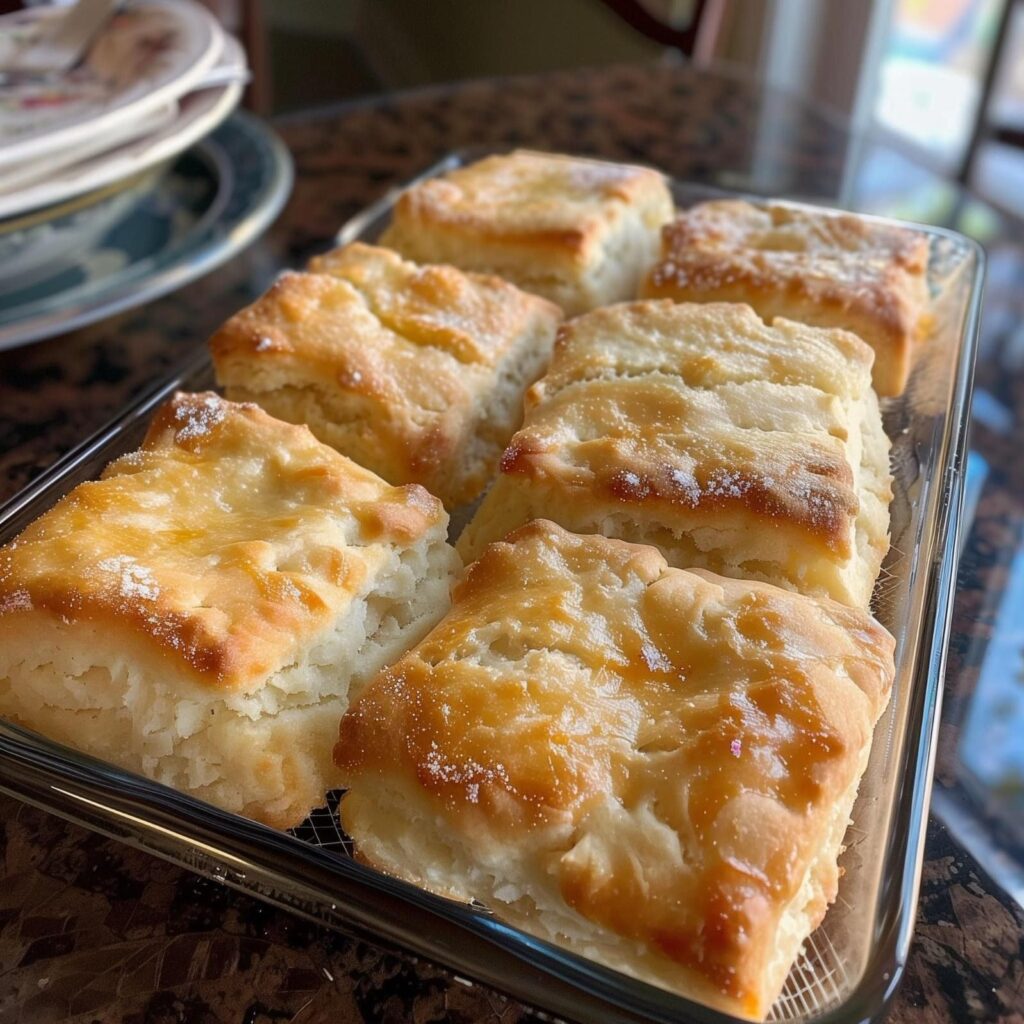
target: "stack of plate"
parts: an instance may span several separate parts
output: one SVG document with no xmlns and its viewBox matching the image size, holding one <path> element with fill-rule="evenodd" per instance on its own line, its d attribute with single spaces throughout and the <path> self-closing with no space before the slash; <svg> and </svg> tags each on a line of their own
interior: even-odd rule
<svg viewBox="0 0 1024 1024">
<path fill-rule="evenodd" d="M 240 116 L 232 131 L 223 123 L 238 105 L 248 74 L 244 50 L 202 6 L 192 0 L 129 0 L 100 31 L 77 67 L 57 75 L 0 79 L 0 349 L 50 335 L 169 290 L 134 272 L 141 262 L 167 270 L 169 248 L 177 254 L 173 270 L 183 261 L 196 270 L 216 265 L 183 241 L 183 236 L 209 227 L 214 205 L 222 210 L 238 185 L 234 163 L 248 159 L 276 165 L 268 180 L 256 183 L 256 194 L 232 206 L 243 219 L 261 210 L 259 229 L 276 213 L 287 190 L 288 163 L 275 141 L 257 122 Z M 9 53 L 22 51 L 62 9 L 34 8 L 0 18 L 0 69 Z M 195 273 L 171 275 L 174 287 Z M 225 156 L 225 146 L 243 151 Z M 124 288 L 126 270 L 132 287 Z"/>
</svg>

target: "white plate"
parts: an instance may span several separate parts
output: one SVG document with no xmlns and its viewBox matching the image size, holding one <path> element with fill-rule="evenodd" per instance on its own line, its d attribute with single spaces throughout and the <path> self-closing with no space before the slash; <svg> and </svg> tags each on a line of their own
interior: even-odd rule
<svg viewBox="0 0 1024 1024">
<path fill-rule="evenodd" d="M 0 88 L 0 168 L 23 163 L 114 131 L 126 119 L 137 119 L 153 109 L 165 106 L 193 88 L 217 60 L 223 48 L 225 35 L 213 17 L 193 0 L 134 0 L 102 30 L 82 66 L 49 81 Z M 4 53 L 37 30 L 42 19 L 54 16 L 52 8 L 34 8 L 0 19 L 0 64 Z"/>
<path fill-rule="evenodd" d="M 166 127 L 103 154 L 65 168 L 47 179 L 0 196 L 0 218 L 14 217 L 42 207 L 60 203 L 79 195 L 100 189 L 118 181 L 132 177 L 172 158 L 212 131 L 229 116 L 239 102 L 244 85 L 236 83 L 191 93 L 179 100 L 177 117 Z M 218 67 L 237 69 L 241 73 L 245 68 L 245 56 L 241 47 L 232 37 L 224 37 L 224 49 Z"/>
<path fill-rule="evenodd" d="M 0 195 L 13 193 L 52 177 L 63 169 L 79 164 L 132 142 L 152 135 L 176 121 L 179 111 L 178 102 L 174 102 L 147 112 L 140 118 L 125 119 L 113 130 L 102 136 L 93 136 L 41 158 L 35 158 L 0 168 Z"/>
</svg>

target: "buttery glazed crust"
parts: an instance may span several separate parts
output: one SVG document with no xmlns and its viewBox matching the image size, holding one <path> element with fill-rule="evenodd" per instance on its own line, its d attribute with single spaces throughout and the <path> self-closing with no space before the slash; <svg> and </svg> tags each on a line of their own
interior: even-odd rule
<svg viewBox="0 0 1024 1024">
<path fill-rule="evenodd" d="M 313 259 L 310 274 L 285 273 L 261 299 L 230 319 L 210 341 L 218 380 L 230 397 L 255 401 L 279 418 L 307 423 L 318 437 L 395 484 L 419 482 L 451 507 L 473 500 L 493 473 L 500 451 L 519 422 L 522 390 L 543 370 L 561 313 L 554 305 L 495 277 L 464 273 L 450 266 L 416 266 L 386 249 L 357 243 Z"/>
<path fill-rule="evenodd" d="M 528 392 L 524 424 L 502 456 L 501 474 L 458 543 L 467 563 L 513 528 L 536 517 L 550 518 L 579 533 L 599 533 L 656 544 L 674 565 L 703 567 L 731 576 L 755 578 L 866 608 L 888 543 L 888 504 L 891 497 L 888 449 L 870 379 L 871 351 L 853 335 L 780 320 L 766 326 L 749 307 L 736 304 L 675 304 L 664 300 L 617 305 L 578 318 L 561 329 L 549 372 Z"/>
<path fill-rule="evenodd" d="M 370 684 L 342 721 L 335 757 L 349 791 L 340 810 L 362 858 L 387 871 L 459 899 L 475 898 L 526 930 L 740 1016 L 759 1019 L 768 1012 L 804 939 L 819 923 L 838 885 L 837 857 L 875 723 L 887 702 L 893 678 L 893 639 L 864 613 L 766 585 L 674 569 L 653 549 L 594 536 L 574 536 L 549 523 L 535 522 L 489 548 L 456 588 L 452 610 L 419 645 Z"/>
<path fill-rule="evenodd" d="M 440 502 L 417 485 L 395 488 L 316 441 L 307 429 L 277 422 L 253 405 L 236 405 L 210 394 L 180 394 L 158 412 L 140 449 L 112 463 L 98 481 L 84 483 L 0 551 L 0 619 L 49 615 L 82 618 L 142 635 L 195 680 L 217 688 L 249 689 L 285 663 L 344 608 L 376 570 L 385 545 L 410 545 L 446 518 Z"/>
<path fill-rule="evenodd" d="M 339 716 L 365 681 L 422 637 L 447 608 L 456 558 L 446 541 L 447 517 L 440 502 L 416 484 L 395 488 L 314 439 L 308 429 L 275 421 L 255 406 L 231 404 L 210 393 L 177 396 L 158 412 L 140 449 L 113 462 L 99 480 L 81 484 L 0 551 L 0 714 L 56 740 L 243 815 L 283 828 L 299 823 L 336 783 L 331 753 Z"/>
<path fill-rule="evenodd" d="M 926 277 L 929 247 L 925 236 L 902 228 L 871 223 L 859 217 L 812 212 L 782 205 L 755 206 L 742 200 L 715 200 L 682 212 L 663 231 L 661 259 L 647 277 L 642 295 L 684 301 L 724 301 L 749 303 L 766 321 L 779 316 L 814 325 L 849 329 L 875 349 L 874 385 L 880 396 L 896 395 L 904 391 L 916 342 L 926 333 L 928 296 Z"/>
<path fill-rule="evenodd" d="M 569 315 L 635 296 L 640 279 L 656 258 L 658 230 L 672 216 L 673 204 L 663 177 L 651 169 L 558 155 L 519 151 L 493 156 L 416 185 L 401 196 L 382 242 L 415 260 L 453 263 L 466 269 L 496 273 L 559 303 Z"/>
</svg>

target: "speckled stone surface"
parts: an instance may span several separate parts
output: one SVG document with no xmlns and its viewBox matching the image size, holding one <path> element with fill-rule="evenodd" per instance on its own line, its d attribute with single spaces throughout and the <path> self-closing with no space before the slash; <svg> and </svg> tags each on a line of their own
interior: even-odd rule
<svg viewBox="0 0 1024 1024">
<path fill-rule="evenodd" d="M 291 202 L 266 238 L 220 271 L 168 298 L 57 339 L 0 355 L 0 499 L 7 498 L 181 361 L 282 266 L 297 265 L 327 242 L 343 220 L 449 150 L 465 146 L 532 145 L 648 162 L 678 177 L 872 207 L 872 162 L 831 117 L 786 97 L 758 92 L 739 78 L 674 68 L 618 68 L 438 89 L 291 118 L 277 126 L 296 159 L 297 183 Z M 437 967 L 345 938 L 5 797 L 0 797 L 3 878 L 0 887 L 0 1024 L 17 1021 L 190 1022 L 512 1022 L 534 1018 L 531 1011 L 480 985 L 468 986 Z M 973 446 L 983 471 L 959 581 L 937 773 L 937 790 L 959 791 L 959 735 L 994 640 L 1024 648 L 1024 617 L 1000 614 L 1000 595 L 1010 592 L 1024 521 L 1024 479 L 1019 454 L 1024 443 L 1024 233 L 1008 219 L 997 220 L 988 240 L 992 261 L 979 380 L 989 412 L 975 423 Z M 899 1024 L 966 1022 L 1024 1024 L 1024 911 L 937 816 L 929 830 L 914 948 L 888 1019 Z M 885 167 L 904 168 L 901 157 L 880 149 Z"/>
</svg>

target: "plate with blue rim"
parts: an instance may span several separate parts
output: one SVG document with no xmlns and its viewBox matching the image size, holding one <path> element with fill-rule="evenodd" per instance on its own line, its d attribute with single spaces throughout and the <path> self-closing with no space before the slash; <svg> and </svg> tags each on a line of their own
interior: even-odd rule
<svg viewBox="0 0 1024 1024">
<path fill-rule="evenodd" d="M 78 328 L 160 297 L 210 272 L 253 242 L 275 220 L 291 190 L 293 174 L 289 151 L 265 124 L 248 114 L 236 112 L 210 135 L 166 166 L 102 193 L 12 222 L 0 222 L 0 350 L 17 347 Z"/>
</svg>

